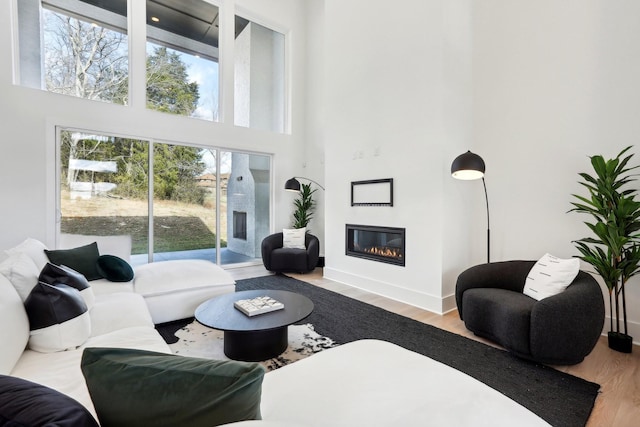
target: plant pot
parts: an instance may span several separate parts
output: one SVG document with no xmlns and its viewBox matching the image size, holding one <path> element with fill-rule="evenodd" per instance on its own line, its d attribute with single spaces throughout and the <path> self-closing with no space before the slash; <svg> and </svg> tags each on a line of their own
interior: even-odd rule
<svg viewBox="0 0 640 427">
<path fill-rule="evenodd" d="M 616 351 L 627 353 L 632 353 L 632 337 L 622 333 L 609 331 L 608 334 L 608 343 L 610 348 Z"/>
</svg>

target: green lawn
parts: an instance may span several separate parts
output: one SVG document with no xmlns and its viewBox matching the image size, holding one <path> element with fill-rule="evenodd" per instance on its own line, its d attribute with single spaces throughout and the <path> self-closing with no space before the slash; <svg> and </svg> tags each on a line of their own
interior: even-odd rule
<svg viewBox="0 0 640 427">
<path fill-rule="evenodd" d="M 199 217 L 187 216 L 155 216 L 154 221 L 154 252 L 169 252 L 199 249 L 215 248 L 216 237 Z M 148 218 L 144 216 L 86 216 L 84 217 L 63 217 L 61 225 L 61 233 L 96 235 L 119 235 L 126 234 L 132 236 L 132 254 L 146 254 L 148 245 Z M 226 241 L 221 241 L 221 247 L 226 247 Z"/>
</svg>

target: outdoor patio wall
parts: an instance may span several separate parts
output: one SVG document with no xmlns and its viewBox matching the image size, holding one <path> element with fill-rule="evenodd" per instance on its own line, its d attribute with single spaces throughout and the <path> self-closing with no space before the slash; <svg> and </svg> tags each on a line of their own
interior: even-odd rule
<svg viewBox="0 0 640 427">
<path fill-rule="evenodd" d="M 12 1 L 0 2 L 0 54 L 4 59 L 0 68 L 0 123 L 3 153 L 0 157 L 0 194 L 3 198 L 0 231 L 0 248 L 8 248 L 29 237 L 38 238 L 54 246 L 57 225 L 55 207 L 55 127 L 60 126 L 181 143 L 192 143 L 210 147 L 273 154 L 273 183 L 282 183 L 298 172 L 296 165 L 301 164 L 304 151 L 305 106 L 304 89 L 306 82 L 305 49 L 306 45 L 304 25 L 306 19 L 304 3 L 292 0 L 223 0 L 215 3 L 221 5 L 222 22 L 233 22 L 234 10 L 241 11 L 243 16 L 280 31 L 287 32 L 290 37 L 286 57 L 291 58 L 287 72 L 290 78 L 287 103 L 290 107 L 289 127 L 291 133 L 283 134 L 248 129 L 233 126 L 233 105 L 230 101 L 223 104 L 221 111 L 225 121 L 217 123 L 160 113 L 145 109 L 144 88 L 134 87 L 130 106 L 126 107 L 64 96 L 14 85 L 12 65 Z M 288 226 L 292 203 L 278 184 L 274 184 L 272 198 L 271 227 L 276 230 Z M 145 58 L 144 43 L 134 44 L 130 68 L 135 77 L 144 81 Z M 224 99 L 233 99 L 233 60 L 221 64 L 221 74 L 224 78 L 221 92 Z M 129 15 L 144 18 L 144 2 L 134 1 Z M 130 29 L 130 38 L 144 41 L 144 28 L 135 27 Z M 221 39 L 222 48 L 229 52 L 233 49 L 233 36 Z"/>
</svg>

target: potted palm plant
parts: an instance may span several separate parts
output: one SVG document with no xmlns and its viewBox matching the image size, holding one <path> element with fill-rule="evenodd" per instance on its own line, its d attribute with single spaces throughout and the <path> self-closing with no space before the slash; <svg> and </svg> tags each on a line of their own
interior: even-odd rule
<svg viewBox="0 0 640 427">
<path fill-rule="evenodd" d="M 580 239 L 574 242 L 581 255 L 579 258 L 593 267 L 597 274 L 601 276 L 609 292 L 610 328 L 608 335 L 609 347 L 618 351 L 630 353 L 632 349 L 632 337 L 628 335 L 625 288 L 630 278 L 640 272 L 640 202 L 635 200 L 636 190 L 627 185 L 636 179 L 629 173 L 639 166 L 628 166 L 633 154 L 626 154 L 632 147 L 627 147 L 614 158 L 606 160 L 599 154 L 590 158 L 595 175 L 580 172 L 583 181 L 579 183 L 588 190 L 588 196 L 573 195 L 578 201 L 570 203 L 575 207 L 569 211 L 589 214 L 593 222 L 584 222 L 595 236 Z"/>
<path fill-rule="evenodd" d="M 313 194 L 318 189 L 312 189 L 310 184 L 301 184 L 300 191 L 298 197 L 294 200 L 293 225 L 295 229 L 306 227 L 313 217 L 313 211 L 315 207 L 315 202 L 313 198 Z"/>
</svg>

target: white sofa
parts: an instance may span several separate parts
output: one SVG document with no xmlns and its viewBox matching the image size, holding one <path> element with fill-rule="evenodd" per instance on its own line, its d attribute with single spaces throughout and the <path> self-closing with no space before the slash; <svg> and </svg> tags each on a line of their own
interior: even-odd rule
<svg viewBox="0 0 640 427">
<path fill-rule="evenodd" d="M 233 424 L 240 426 L 409 426 L 438 425 L 511 426 L 515 421 L 520 426 L 547 426 L 543 420 L 496 391 L 464 374 L 421 355 L 382 341 L 364 340 L 334 348 L 266 374 L 262 386 L 261 410 L 263 419 L 259 421 L 243 421 Z M 169 353 L 170 349 L 156 331 L 144 297 L 128 288 L 98 293 L 90 313 L 92 334 L 79 348 L 51 353 L 40 353 L 27 348 L 29 337 L 29 321 L 22 301 L 9 279 L 0 274 L 0 324 L 4 325 L 0 350 L 0 374 L 18 377 L 56 389 L 81 403 L 95 416 L 95 411 L 79 365 L 85 347 L 122 347 Z"/>
<path fill-rule="evenodd" d="M 135 274 L 133 282 L 115 284 L 104 279 L 90 282 L 96 294 L 112 293 L 115 286 L 127 291 L 133 291 L 143 296 L 150 312 L 153 322 L 157 324 L 191 317 L 200 303 L 216 296 L 235 291 L 235 281 L 226 271 L 211 262 L 204 260 L 177 260 L 150 263 L 134 267 Z M 58 249 L 70 249 L 97 242 L 100 254 L 115 255 L 129 262 L 131 251 L 131 237 L 126 235 L 110 236 L 94 236 L 67 234 L 61 234 Z"/>
</svg>

